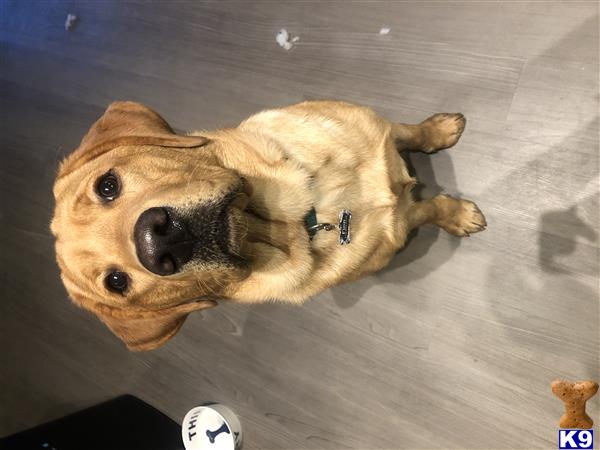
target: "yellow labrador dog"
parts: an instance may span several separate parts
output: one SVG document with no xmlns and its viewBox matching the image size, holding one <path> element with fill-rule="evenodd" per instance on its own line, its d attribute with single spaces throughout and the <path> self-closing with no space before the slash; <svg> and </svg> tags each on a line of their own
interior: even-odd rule
<svg viewBox="0 0 600 450">
<path fill-rule="evenodd" d="M 74 303 L 95 313 L 132 350 L 151 350 L 163 344 L 179 330 L 189 312 L 216 306 L 219 299 L 243 303 L 278 301 L 300 303 L 329 287 L 358 278 L 383 268 L 403 245 L 410 230 L 424 224 L 434 224 L 459 237 L 483 230 L 487 221 L 474 203 L 445 196 L 414 202 L 411 191 L 417 181 L 410 176 L 398 150 L 432 152 L 455 145 L 465 126 L 462 114 L 437 114 L 414 126 L 390 122 L 367 108 L 338 101 L 311 101 L 280 109 L 259 112 L 234 128 L 177 135 L 158 114 L 137 102 L 113 102 L 84 138 L 78 148 L 62 162 L 54 187 L 56 206 L 51 228 L 56 238 L 56 252 L 62 279 Z"/>
</svg>

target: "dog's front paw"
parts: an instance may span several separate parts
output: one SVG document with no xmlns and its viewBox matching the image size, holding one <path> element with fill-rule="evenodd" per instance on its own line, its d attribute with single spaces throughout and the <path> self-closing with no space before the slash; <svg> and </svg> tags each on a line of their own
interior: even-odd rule
<svg viewBox="0 0 600 450">
<path fill-rule="evenodd" d="M 437 198 L 443 205 L 441 209 L 443 213 L 440 219 L 438 219 L 437 224 L 450 234 L 461 237 L 466 237 L 473 233 L 483 231 L 487 225 L 486 219 L 481 211 L 473 201 L 455 199 L 450 197 L 443 196 Z"/>
<path fill-rule="evenodd" d="M 462 113 L 439 113 L 430 117 L 421 124 L 425 134 L 425 140 L 424 151 L 428 153 L 447 148 L 456 144 L 463 132 L 466 125 L 466 119 Z"/>
</svg>

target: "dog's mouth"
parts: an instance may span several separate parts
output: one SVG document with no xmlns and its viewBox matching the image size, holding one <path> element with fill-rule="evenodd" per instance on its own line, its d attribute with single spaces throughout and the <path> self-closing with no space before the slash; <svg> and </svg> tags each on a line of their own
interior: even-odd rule
<svg viewBox="0 0 600 450">
<path fill-rule="evenodd" d="M 183 271 L 188 267 L 202 265 L 215 265 L 223 267 L 237 267 L 244 266 L 246 262 L 240 253 L 247 225 L 243 213 L 248 203 L 248 195 L 245 191 L 243 182 L 217 201 L 199 205 L 181 212 L 181 219 L 189 236 L 188 242 L 191 247 L 191 256 L 189 260 L 182 268 Z"/>
<path fill-rule="evenodd" d="M 242 268 L 248 265 L 240 253 L 247 227 L 247 221 L 244 211 L 249 201 L 249 193 L 244 187 L 244 183 L 240 183 L 218 198 L 197 204 L 178 207 L 164 206 L 149 208 L 140 215 L 134 227 L 133 238 L 138 259 L 146 269 L 158 275 L 165 276 L 196 269 L 217 269 Z"/>
</svg>

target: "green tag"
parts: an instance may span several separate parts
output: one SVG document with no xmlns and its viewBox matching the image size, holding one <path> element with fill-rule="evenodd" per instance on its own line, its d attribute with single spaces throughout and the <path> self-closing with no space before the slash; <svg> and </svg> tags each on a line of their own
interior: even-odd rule
<svg viewBox="0 0 600 450">
<path fill-rule="evenodd" d="M 316 227 L 317 223 L 316 211 L 314 207 L 312 207 L 304 217 L 304 223 L 310 238 L 312 239 L 318 230 L 314 227 Z"/>
</svg>

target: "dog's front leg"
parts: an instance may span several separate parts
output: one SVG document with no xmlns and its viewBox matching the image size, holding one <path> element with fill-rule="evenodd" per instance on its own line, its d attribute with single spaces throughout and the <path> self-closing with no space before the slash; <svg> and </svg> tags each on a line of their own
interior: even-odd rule
<svg viewBox="0 0 600 450">
<path fill-rule="evenodd" d="M 433 224 L 439 226 L 449 233 L 460 237 L 464 237 L 476 232 L 483 231 L 487 225 L 485 217 L 475 203 L 467 200 L 457 199 L 444 195 L 438 195 L 432 199 L 416 202 L 408 209 L 407 216 L 407 220 L 409 229 L 413 229 L 425 224 Z"/>
<path fill-rule="evenodd" d="M 395 140 L 399 150 L 419 151 L 427 153 L 430 153 L 453 146 L 459 139 L 466 125 L 466 119 L 461 113 L 440 113 L 432 116 L 419 124 L 414 125 L 408 124 L 392 123 L 392 134 Z"/>
</svg>

